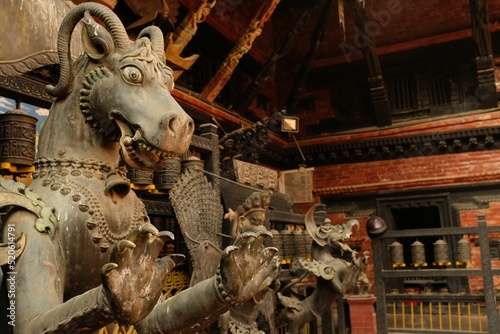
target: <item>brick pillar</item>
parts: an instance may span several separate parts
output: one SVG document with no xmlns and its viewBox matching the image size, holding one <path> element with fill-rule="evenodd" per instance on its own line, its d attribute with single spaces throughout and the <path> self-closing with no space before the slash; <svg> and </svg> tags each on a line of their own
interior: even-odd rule
<svg viewBox="0 0 500 334">
<path fill-rule="evenodd" d="M 377 334 L 377 326 L 376 315 L 374 309 L 374 304 L 376 300 L 376 297 L 372 295 L 350 295 L 346 297 L 349 308 L 351 328 L 351 334 Z"/>
</svg>

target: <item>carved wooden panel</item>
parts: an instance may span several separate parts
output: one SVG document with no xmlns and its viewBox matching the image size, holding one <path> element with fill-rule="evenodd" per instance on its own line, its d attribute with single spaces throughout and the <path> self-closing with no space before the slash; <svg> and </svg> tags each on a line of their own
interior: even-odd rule
<svg viewBox="0 0 500 334">
<path fill-rule="evenodd" d="M 240 183 L 248 185 L 265 189 L 273 190 L 277 190 L 278 186 L 278 174 L 275 170 L 265 167 L 233 159 L 236 181 Z"/>
</svg>

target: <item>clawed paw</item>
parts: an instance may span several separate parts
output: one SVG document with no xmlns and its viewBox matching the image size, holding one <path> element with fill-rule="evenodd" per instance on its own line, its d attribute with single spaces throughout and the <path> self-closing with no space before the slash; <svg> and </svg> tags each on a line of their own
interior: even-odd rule
<svg viewBox="0 0 500 334">
<path fill-rule="evenodd" d="M 167 273 L 174 268 L 176 264 L 185 259 L 183 255 L 173 255 L 157 258 L 165 241 L 174 239 L 173 233 L 165 231 L 160 232 L 151 224 L 144 224 L 132 230 L 127 238 L 116 243 L 111 251 L 110 262 L 103 266 L 101 270 L 102 282 L 116 320 L 124 324 L 134 324 L 140 321 L 149 313 L 159 300 L 164 279 Z"/>
<path fill-rule="evenodd" d="M 247 232 L 240 234 L 235 241 L 234 245 L 227 247 L 223 253 L 220 267 L 221 283 L 224 288 L 224 292 L 229 296 L 233 303 L 240 304 L 251 298 L 251 297 L 264 290 L 272 283 L 279 273 L 280 262 L 278 255 L 278 249 L 271 247 L 263 247 L 264 241 L 272 236 L 271 232 L 266 231 L 257 233 Z"/>
</svg>

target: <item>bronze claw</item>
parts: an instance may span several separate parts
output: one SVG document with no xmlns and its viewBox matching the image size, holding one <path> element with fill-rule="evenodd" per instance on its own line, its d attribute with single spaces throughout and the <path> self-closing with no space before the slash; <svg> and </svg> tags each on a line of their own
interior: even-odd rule
<svg viewBox="0 0 500 334">
<path fill-rule="evenodd" d="M 139 227 L 139 231 L 140 235 L 145 236 L 149 235 L 149 234 L 157 236 L 159 233 L 159 232 L 154 225 L 150 224 L 144 224 Z"/>
<path fill-rule="evenodd" d="M 162 239 L 164 242 L 169 241 L 175 240 L 175 237 L 173 233 L 169 231 L 161 231 L 160 233 L 159 231 L 158 237 Z"/>
<path fill-rule="evenodd" d="M 117 251 L 119 254 L 123 254 L 124 253 L 126 249 L 132 249 L 136 247 L 136 244 L 129 240 L 125 239 L 120 241 L 119 241 L 116 246 Z"/>
<path fill-rule="evenodd" d="M 104 265 L 101 270 L 102 274 L 107 275 L 114 269 L 118 267 L 118 264 L 114 263 L 108 263 Z"/>
</svg>

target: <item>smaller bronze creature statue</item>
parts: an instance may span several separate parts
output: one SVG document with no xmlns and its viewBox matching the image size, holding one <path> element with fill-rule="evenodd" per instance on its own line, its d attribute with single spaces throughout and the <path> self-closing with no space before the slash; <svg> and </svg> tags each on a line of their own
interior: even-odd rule
<svg viewBox="0 0 500 334">
<path fill-rule="evenodd" d="M 307 212 L 305 219 L 306 229 L 313 239 L 312 252 L 312 262 L 302 258 L 295 259 L 292 264 L 292 272 L 304 271 L 317 276 L 317 284 L 312 294 L 303 300 L 300 300 L 278 293 L 278 297 L 285 308 L 279 312 L 280 319 L 288 325 L 287 333 L 296 334 L 304 324 L 322 315 L 338 296 L 351 293 L 356 289 L 367 291 L 370 286 L 363 274 L 367 264 L 368 252 L 364 252 L 360 257 L 344 242 L 352 236 L 352 228 L 359 225 L 358 220 L 351 220 L 342 225 L 332 225 L 328 222 L 320 226 L 316 226 L 314 219 L 315 205 Z M 342 253 L 351 253 L 351 260 L 347 261 L 333 256 L 333 250 L 339 246 Z"/>
</svg>

